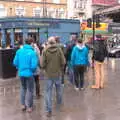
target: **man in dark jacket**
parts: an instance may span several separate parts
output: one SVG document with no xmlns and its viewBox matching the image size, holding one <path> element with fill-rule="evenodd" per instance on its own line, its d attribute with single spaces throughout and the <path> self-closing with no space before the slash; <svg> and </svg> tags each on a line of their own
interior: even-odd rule
<svg viewBox="0 0 120 120">
<path fill-rule="evenodd" d="M 46 82 L 45 99 L 46 106 L 47 116 L 50 116 L 52 112 L 52 92 L 53 84 L 55 84 L 56 88 L 57 103 L 59 106 L 62 102 L 62 98 L 61 81 L 60 77 L 61 75 L 62 69 L 65 64 L 65 60 L 64 55 L 62 51 L 56 44 L 55 37 L 50 37 L 48 40 L 48 44 L 46 48 L 45 49 L 42 54 L 42 58 L 41 67 L 45 70 L 45 74 L 47 78 Z"/>
<path fill-rule="evenodd" d="M 93 56 L 94 62 L 95 66 L 94 64 L 95 72 L 95 85 L 92 86 L 92 88 L 99 89 L 99 88 L 103 88 L 104 86 L 104 60 L 107 54 L 107 50 L 104 39 L 102 37 L 99 33 L 98 35 L 96 35 L 94 43 L 94 47 Z"/>
<path fill-rule="evenodd" d="M 72 34 L 71 37 L 70 41 L 69 42 L 66 47 L 66 52 L 65 56 L 66 58 L 68 70 L 67 68 L 68 71 L 66 72 L 68 72 L 69 80 L 73 85 L 74 82 L 74 74 L 72 73 L 74 73 L 73 69 L 71 65 L 71 61 L 70 63 L 71 59 L 71 57 L 72 51 L 75 45 L 76 45 L 76 40 L 77 42 L 78 36 L 76 34 Z"/>
</svg>

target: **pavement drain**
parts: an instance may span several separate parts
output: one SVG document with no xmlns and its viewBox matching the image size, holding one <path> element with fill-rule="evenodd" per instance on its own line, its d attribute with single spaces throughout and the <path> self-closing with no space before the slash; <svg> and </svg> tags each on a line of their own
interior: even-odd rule
<svg viewBox="0 0 120 120">
<path fill-rule="evenodd" d="M 19 86 L 7 86 L 3 87 L 0 87 L 0 96 L 5 96 L 11 94 L 11 95 L 15 93 L 18 93 L 19 91 Z"/>
</svg>

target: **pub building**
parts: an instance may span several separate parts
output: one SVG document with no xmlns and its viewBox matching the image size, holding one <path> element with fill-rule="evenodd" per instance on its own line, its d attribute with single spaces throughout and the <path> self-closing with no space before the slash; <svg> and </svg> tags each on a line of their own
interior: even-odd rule
<svg viewBox="0 0 120 120">
<path fill-rule="evenodd" d="M 15 54 L 16 49 L 13 49 L 18 47 L 18 45 L 20 42 L 24 44 L 26 38 L 31 37 L 33 37 L 37 42 L 42 44 L 42 43 L 46 42 L 48 37 L 51 36 L 59 36 L 62 43 L 67 43 L 67 40 L 68 42 L 72 33 L 80 35 L 80 22 L 79 20 L 65 19 L 44 18 L 37 18 L 19 17 L 12 17 L 10 18 L 1 18 L 0 21 L 0 61 L 1 66 L 0 67 L 0 78 L 8 78 L 16 76 L 16 70 L 13 66 L 12 62 Z"/>
<path fill-rule="evenodd" d="M 20 41 L 22 41 L 24 44 L 25 39 L 29 37 L 33 37 L 34 39 L 40 43 L 47 41 L 47 37 L 52 36 L 60 36 L 63 43 L 64 43 L 69 40 L 71 33 L 80 33 L 80 22 L 77 20 L 66 19 L 62 19 L 44 18 L 3 18 L 1 19 L 0 20 L 0 38 L 1 42 L 0 47 L 3 48 L 11 47 L 14 48 L 16 44 Z"/>
</svg>

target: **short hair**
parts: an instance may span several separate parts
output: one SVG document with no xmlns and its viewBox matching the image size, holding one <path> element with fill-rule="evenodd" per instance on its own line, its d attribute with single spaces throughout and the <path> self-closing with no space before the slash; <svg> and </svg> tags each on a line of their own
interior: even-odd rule
<svg viewBox="0 0 120 120">
<path fill-rule="evenodd" d="M 55 36 L 55 40 L 57 44 L 58 43 L 60 42 L 60 37 L 59 36 Z"/>
<path fill-rule="evenodd" d="M 25 43 L 30 45 L 30 44 L 34 42 L 35 41 L 31 38 L 27 38 L 25 41 Z"/>
<path fill-rule="evenodd" d="M 52 36 L 48 38 L 48 44 L 56 44 L 56 41 L 54 36 Z"/>
<path fill-rule="evenodd" d="M 82 38 L 80 38 L 76 41 L 79 43 L 83 43 L 83 42 Z"/>
</svg>

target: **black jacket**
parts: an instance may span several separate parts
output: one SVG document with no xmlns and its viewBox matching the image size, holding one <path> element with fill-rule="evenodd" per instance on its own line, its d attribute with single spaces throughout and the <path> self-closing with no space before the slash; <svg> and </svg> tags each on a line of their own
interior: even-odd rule
<svg viewBox="0 0 120 120">
<path fill-rule="evenodd" d="M 93 54 L 93 59 L 100 62 L 103 62 L 105 58 L 107 55 L 107 48 L 104 40 L 96 40 L 94 41 Z"/>
</svg>

